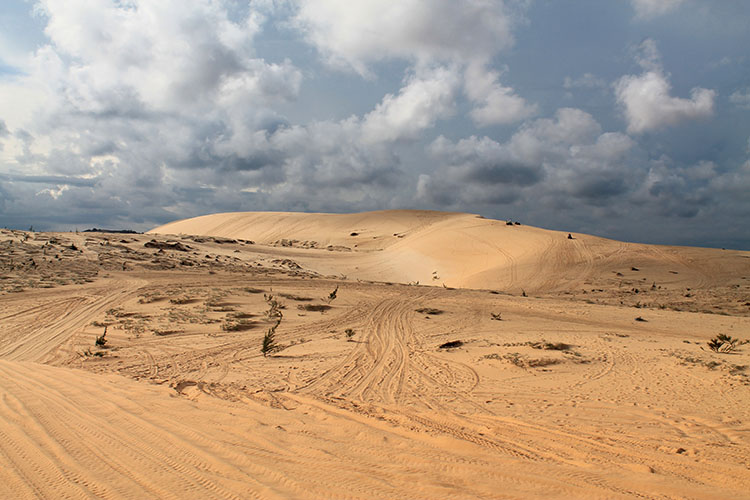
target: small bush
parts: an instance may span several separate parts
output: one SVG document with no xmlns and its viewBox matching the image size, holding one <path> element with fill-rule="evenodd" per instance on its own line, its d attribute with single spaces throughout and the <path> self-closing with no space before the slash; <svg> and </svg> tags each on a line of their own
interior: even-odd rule
<svg viewBox="0 0 750 500">
<path fill-rule="evenodd" d="M 304 305 L 298 305 L 298 309 L 307 311 L 320 312 L 324 312 L 332 308 L 330 305 L 322 304 L 306 304 Z"/>
<path fill-rule="evenodd" d="M 241 319 L 237 321 L 228 321 L 223 324 L 222 327 L 223 330 L 229 332 L 246 331 L 254 328 L 257 322 Z"/>
<path fill-rule="evenodd" d="M 543 341 L 541 342 L 530 342 L 528 345 L 534 349 L 549 350 L 554 350 L 565 351 L 569 350 L 572 346 L 568 344 L 560 342 L 558 343 L 551 343 Z"/>
<path fill-rule="evenodd" d="M 282 297 L 292 300 L 296 301 L 303 302 L 313 301 L 314 299 L 310 297 L 299 296 L 291 294 L 280 293 L 279 295 Z"/>
<path fill-rule="evenodd" d="M 422 314 L 433 315 L 438 315 L 443 313 L 444 311 L 434 308 L 428 308 L 424 308 L 416 309 L 416 312 L 418 312 Z"/>
<path fill-rule="evenodd" d="M 355 334 L 355 332 L 353 329 L 349 328 L 348 327 L 345 331 L 346 336 L 348 341 L 351 341 L 353 338 Z"/>
<path fill-rule="evenodd" d="M 464 343 L 460 340 L 454 340 L 456 341 L 451 341 L 444 343 L 439 346 L 439 348 L 443 349 L 456 348 L 461 347 Z"/>
<path fill-rule="evenodd" d="M 281 348 L 275 341 L 275 333 L 283 318 L 283 314 L 281 311 L 281 304 L 271 295 L 263 295 L 269 305 L 269 309 L 266 313 L 267 317 L 272 318 L 276 318 L 276 322 L 265 334 L 262 342 L 261 351 L 264 357 Z"/>
<path fill-rule="evenodd" d="M 501 313 L 491 313 L 491 319 L 494 320 L 500 321 L 502 320 L 501 315 Z"/>
<path fill-rule="evenodd" d="M 741 341 L 726 334 L 718 334 L 715 338 L 711 339 L 707 344 L 712 351 L 719 353 L 728 353 L 734 351 L 739 346 L 748 342 L 746 341 Z"/>
<path fill-rule="evenodd" d="M 96 346 L 100 347 L 104 347 L 107 343 L 106 335 L 107 331 L 107 327 L 105 325 L 104 331 L 101 336 L 96 337 L 95 344 Z"/>
<path fill-rule="evenodd" d="M 275 341 L 275 332 L 281 321 L 281 317 L 279 317 L 275 325 L 268 330 L 264 336 L 262 343 L 261 351 L 264 357 L 266 357 L 273 352 L 279 349 L 279 347 Z"/>
<path fill-rule="evenodd" d="M 330 302 L 337 298 L 337 292 L 339 288 L 338 284 L 335 289 L 328 295 L 328 301 Z"/>
<path fill-rule="evenodd" d="M 264 294 L 264 298 L 269 305 L 269 310 L 265 313 L 268 318 L 282 318 L 281 308 L 282 310 L 285 306 L 272 295 L 270 294 Z"/>
</svg>

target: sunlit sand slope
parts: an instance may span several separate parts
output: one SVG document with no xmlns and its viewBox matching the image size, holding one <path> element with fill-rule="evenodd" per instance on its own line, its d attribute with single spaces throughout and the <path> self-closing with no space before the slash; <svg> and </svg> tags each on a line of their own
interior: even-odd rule
<svg viewBox="0 0 750 500">
<path fill-rule="evenodd" d="M 568 233 L 486 219 L 476 215 L 425 211 L 394 210 L 353 214 L 322 214 L 255 212 L 215 214 L 170 223 L 152 230 L 154 234 L 206 235 L 251 240 L 258 244 L 278 247 L 306 267 L 323 273 L 361 279 L 459 287 L 492 288 L 515 292 L 536 292 L 572 290 L 590 285 L 611 285 L 630 272 L 640 272 L 639 279 L 647 278 L 648 284 L 708 287 L 731 280 L 748 268 L 750 253 L 724 250 L 632 244 L 576 233 L 569 240 Z"/>
</svg>

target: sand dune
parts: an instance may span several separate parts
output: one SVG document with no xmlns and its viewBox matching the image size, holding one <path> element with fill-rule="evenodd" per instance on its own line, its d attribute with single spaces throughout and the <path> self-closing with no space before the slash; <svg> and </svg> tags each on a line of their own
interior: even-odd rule
<svg viewBox="0 0 750 500">
<path fill-rule="evenodd" d="M 567 239 L 569 233 L 507 223 L 470 214 L 401 210 L 392 210 L 355 214 L 318 214 L 261 212 L 215 214 L 175 222 L 153 229 L 149 234 L 169 234 L 204 235 L 251 240 L 261 245 L 272 245 L 309 268 L 325 274 L 340 275 L 358 279 L 459 287 L 498 289 L 514 292 L 543 292 L 580 289 L 582 285 L 610 285 L 635 268 L 652 283 L 697 288 L 734 283 L 748 268 L 748 252 L 624 243 L 583 234 L 575 234 L 573 239 Z"/>
<path fill-rule="evenodd" d="M 354 498 L 358 499 L 491 498 L 750 498 L 750 345 L 739 345 L 730 353 L 711 352 L 706 343 L 720 333 L 750 340 L 750 252 L 640 245 L 515 225 L 466 214 L 389 211 L 349 215 L 291 214 L 221 214 L 168 224 L 145 235 L 0 232 L 0 498 Z M 276 333 L 277 350 L 267 357 L 261 353 L 262 338 L 278 317 L 269 314 L 273 300 L 282 314 Z M 106 331 L 104 346 L 95 342 Z"/>
</svg>

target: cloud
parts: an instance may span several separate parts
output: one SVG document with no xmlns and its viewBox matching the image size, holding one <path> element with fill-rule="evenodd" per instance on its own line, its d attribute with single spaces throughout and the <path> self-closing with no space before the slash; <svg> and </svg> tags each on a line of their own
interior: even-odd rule
<svg viewBox="0 0 750 500">
<path fill-rule="evenodd" d="M 393 58 L 421 62 L 446 61 L 455 62 L 473 59 L 487 59 L 512 44 L 513 14 L 502 1 L 470 0 L 463 2 L 448 0 L 408 0 L 386 3 L 376 0 L 362 0 L 355 2 L 343 0 L 302 0 L 295 17 L 295 24 L 304 33 L 307 40 L 321 52 L 330 64 L 351 69 L 363 75 L 370 75 L 369 66 L 375 62 Z"/>
<path fill-rule="evenodd" d="M 588 113 L 572 108 L 563 108 L 558 110 L 553 118 L 542 118 L 526 124 L 504 144 L 489 138 L 473 136 L 454 142 L 440 136 L 430 145 L 429 152 L 439 166 L 435 173 L 422 175 L 417 186 L 417 197 L 427 202 L 445 206 L 462 205 L 476 206 L 511 203 L 531 195 L 535 200 L 569 198 L 592 204 L 599 204 L 628 190 L 629 175 L 620 168 L 627 162 L 627 157 L 634 144 L 630 138 L 621 133 L 602 133 L 599 124 Z"/>
<path fill-rule="evenodd" d="M 193 211 L 209 211 L 216 199 L 177 200 L 196 182 L 204 192 L 218 193 L 229 184 L 215 176 L 223 169 L 230 172 L 236 188 L 252 183 L 268 185 L 285 177 L 274 171 L 273 152 L 265 151 L 265 137 L 286 123 L 272 107 L 296 100 L 303 75 L 289 60 L 267 61 L 256 55 L 254 43 L 265 19 L 252 8 L 242 15 L 231 12 L 231 2 L 200 0 L 188 4 L 170 0 L 162 2 L 73 1 L 45 0 L 38 2 L 48 41 L 26 59 L 21 72 L 2 79 L 3 108 L 15 133 L 5 137 L 2 167 L 6 183 L 17 196 L 6 207 L 4 218 L 9 221 L 35 214 L 40 220 L 39 227 L 57 222 L 91 220 L 101 226 L 124 217 L 148 226 L 183 214 L 169 214 L 163 207 L 177 207 Z"/>
<path fill-rule="evenodd" d="M 437 119 L 446 118 L 454 113 L 454 97 L 458 82 L 457 74 L 449 68 L 439 67 L 431 70 L 421 70 L 409 77 L 397 96 L 388 93 L 373 111 L 364 116 L 363 131 L 363 139 L 368 142 L 394 141 L 401 139 L 415 139 L 422 130 L 433 127 Z"/>
<path fill-rule="evenodd" d="M 665 14 L 675 9 L 685 1 L 683 0 L 630 0 L 636 12 L 636 16 L 641 19 L 651 19 Z"/>
<path fill-rule="evenodd" d="M 512 88 L 501 85 L 499 81 L 501 73 L 486 69 L 480 62 L 475 62 L 468 65 L 465 74 L 464 86 L 467 97 L 479 106 L 471 110 L 470 115 L 476 125 L 483 126 L 511 123 L 525 119 L 537 112 L 536 105 L 530 105 L 521 97 L 516 94 Z"/>
<path fill-rule="evenodd" d="M 218 96 L 225 97 L 239 92 L 247 96 L 287 99 L 296 95 L 300 79 L 300 73 L 289 64 L 268 64 L 254 56 L 253 41 L 260 29 L 261 18 L 253 12 L 239 22 L 231 21 L 224 2 L 195 1 L 188 8 L 181 2 L 170 0 L 155 3 L 139 0 L 125 4 L 110 1 L 86 2 L 82 0 L 42 0 L 39 5 L 48 20 L 45 32 L 52 43 L 37 52 L 36 64 L 52 68 L 57 92 L 72 107 L 82 112 L 105 113 L 146 107 L 151 111 L 182 112 L 186 107 L 210 109 Z"/>
<path fill-rule="evenodd" d="M 510 123 L 525 119 L 535 113 L 536 107 L 530 105 L 511 88 L 500 83 L 500 73 L 487 68 L 487 64 L 495 54 L 511 46 L 513 42 L 512 29 L 520 16 L 501 1 L 471 0 L 465 2 L 412 0 L 387 3 L 371 0 L 352 2 L 337 0 L 306 0 L 301 3 L 295 18 L 296 26 L 303 31 L 309 43 L 316 47 L 328 63 L 338 68 L 352 70 L 366 77 L 372 77 L 371 66 L 377 62 L 391 59 L 406 60 L 418 74 L 421 67 L 439 65 L 455 73 L 441 75 L 450 81 L 455 80 L 464 66 L 464 92 L 476 107 L 469 112 L 472 119 L 479 126 Z M 400 94 L 405 94 L 414 89 L 403 88 Z"/>
<path fill-rule="evenodd" d="M 715 91 L 697 87 L 692 89 L 690 99 L 670 96 L 671 85 L 663 71 L 653 40 L 646 40 L 641 46 L 641 54 L 637 59 L 645 71 L 640 75 L 627 75 L 620 78 L 614 85 L 617 101 L 622 108 L 628 124 L 627 128 L 628 132 L 637 134 L 690 120 L 710 117 L 714 111 Z"/>
<path fill-rule="evenodd" d="M 750 88 L 746 88 L 737 90 L 729 96 L 729 102 L 742 109 L 750 109 Z"/>
<path fill-rule="evenodd" d="M 565 76 L 563 84 L 563 88 L 570 90 L 571 89 L 586 89 L 607 88 L 607 82 L 603 79 L 598 77 L 591 73 L 586 73 L 576 79 L 569 76 Z"/>
</svg>

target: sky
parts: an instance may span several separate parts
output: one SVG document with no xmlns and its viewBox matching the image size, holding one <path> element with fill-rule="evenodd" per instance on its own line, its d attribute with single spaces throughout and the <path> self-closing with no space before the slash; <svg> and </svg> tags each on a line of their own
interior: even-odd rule
<svg viewBox="0 0 750 500">
<path fill-rule="evenodd" d="M 95 227 L 145 230 L 173 220 L 212 213 L 236 211 L 294 211 L 342 213 L 401 208 L 468 212 L 542 227 L 638 242 L 750 249 L 750 9 L 747 0 L 545 0 L 250 0 L 4 0 L 0 5 L 0 227 L 68 230 Z"/>
</svg>

